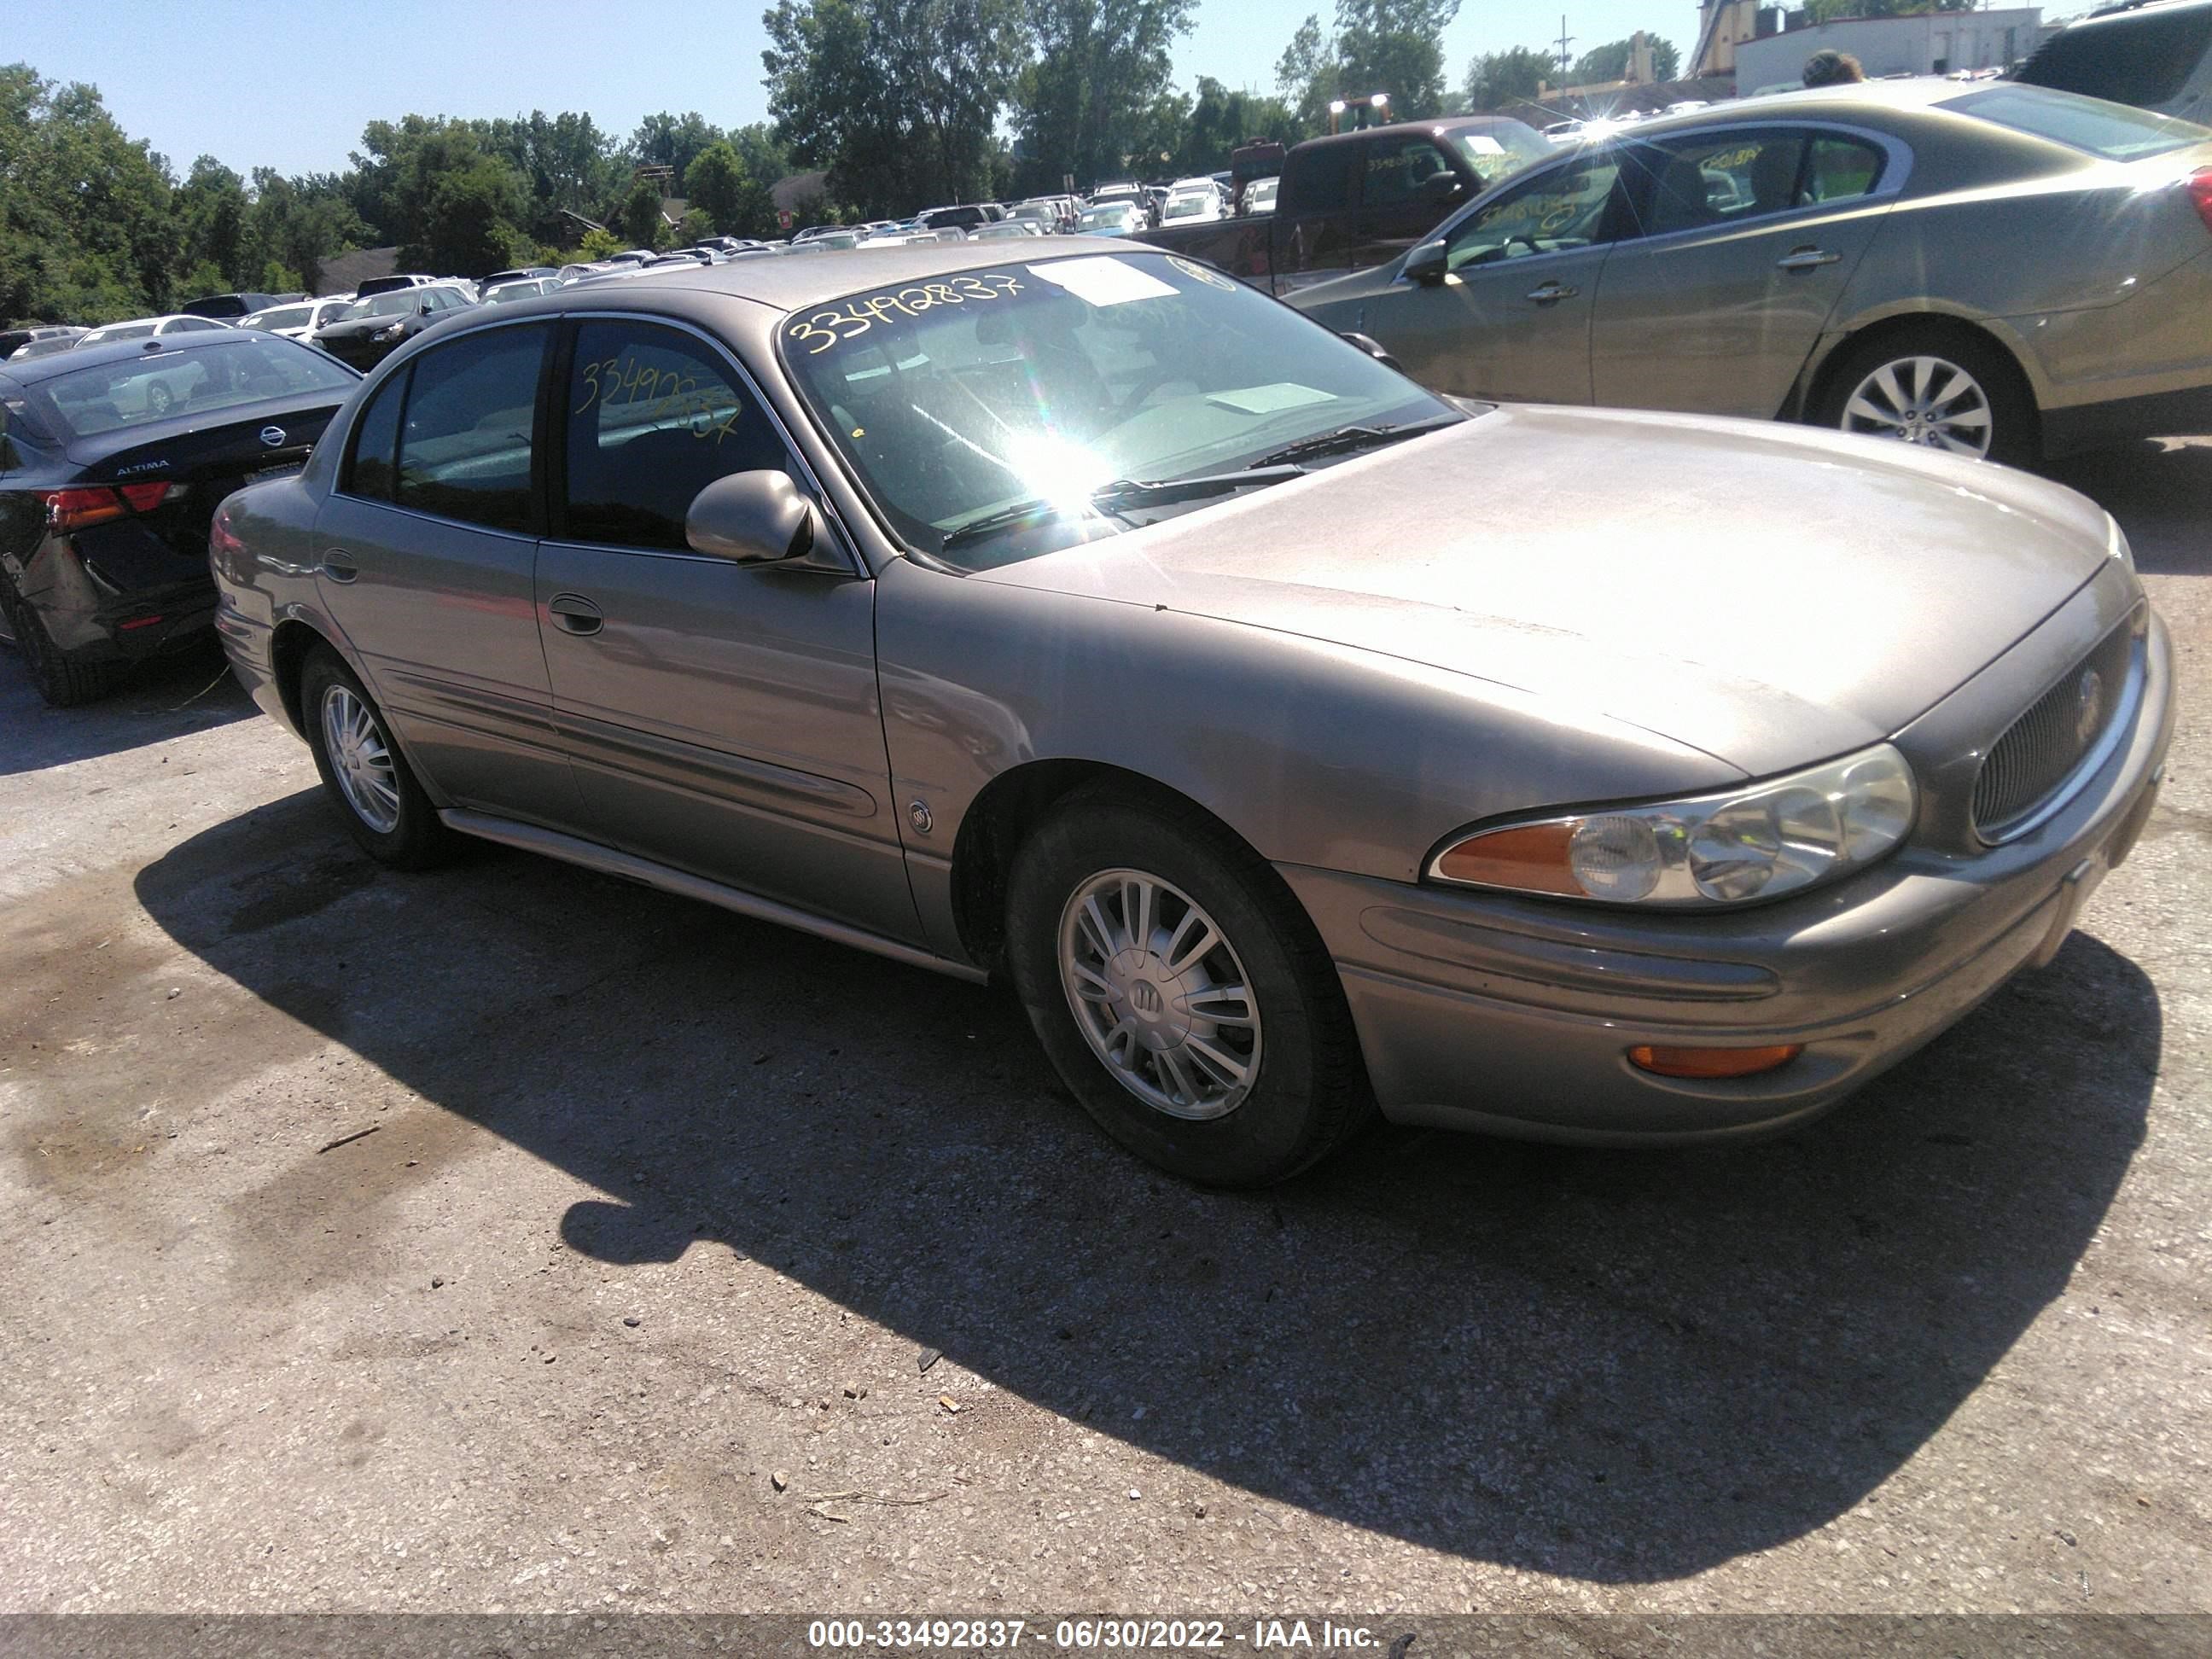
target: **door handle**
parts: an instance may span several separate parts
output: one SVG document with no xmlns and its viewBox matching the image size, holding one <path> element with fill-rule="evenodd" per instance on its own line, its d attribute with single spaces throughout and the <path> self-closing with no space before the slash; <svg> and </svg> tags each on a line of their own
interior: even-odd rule
<svg viewBox="0 0 2212 1659">
<path fill-rule="evenodd" d="M 326 551 L 321 562 L 320 569 L 335 582 L 349 583 L 356 580 L 359 574 L 358 567 L 351 556 L 341 550 L 333 549 Z"/>
<path fill-rule="evenodd" d="M 1805 246 L 1792 251 L 1777 262 L 1778 269 L 1788 271 L 1808 270 L 1838 262 L 1842 256 L 1838 252 Z"/>
<path fill-rule="evenodd" d="M 1555 281 L 1549 281 L 1527 294 L 1527 299 L 1539 305 L 1549 305 L 1576 296 L 1579 291 L 1577 288 L 1562 284 Z"/>
<path fill-rule="evenodd" d="M 604 614 L 595 604 L 580 595 L 564 592 L 556 595 L 550 601 L 548 608 L 556 626 L 574 635 L 592 635 L 602 630 Z"/>
</svg>

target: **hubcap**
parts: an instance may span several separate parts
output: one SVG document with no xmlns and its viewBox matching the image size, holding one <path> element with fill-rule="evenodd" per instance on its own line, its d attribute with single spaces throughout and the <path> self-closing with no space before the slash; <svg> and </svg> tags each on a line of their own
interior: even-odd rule
<svg viewBox="0 0 2212 1659">
<path fill-rule="evenodd" d="M 353 812 L 374 833 L 388 834 L 398 825 L 400 814 L 400 800 L 392 757 L 368 705 L 342 684 L 327 687 L 322 698 L 321 718 L 330 766 L 340 791 Z"/>
<path fill-rule="evenodd" d="M 1241 961 L 1219 926 L 1185 893 L 1156 877 L 1133 869 L 1102 872 L 1079 884 L 1065 906 L 1060 930 L 1059 961 L 1064 988 L 1079 1029 L 1110 1074 L 1143 1103 L 1174 1117 L 1203 1121 L 1224 1116 L 1241 1104 L 1257 1079 L 1261 1054 L 1261 1015 Z"/>
<path fill-rule="evenodd" d="M 1863 380 L 1845 404 L 1841 426 L 1844 431 L 1882 436 L 1974 457 L 1987 456 L 1993 427 L 1987 394 L 1970 373 L 1945 359 L 1919 355 L 1884 363 Z"/>
</svg>

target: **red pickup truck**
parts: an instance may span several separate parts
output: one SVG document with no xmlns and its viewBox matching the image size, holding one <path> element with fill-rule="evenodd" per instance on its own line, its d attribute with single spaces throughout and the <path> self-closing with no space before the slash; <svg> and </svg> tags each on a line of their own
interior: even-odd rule
<svg viewBox="0 0 2212 1659">
<path fill-rule="evenodd" d="M 1477 116 L 1401 123 L 1310 140 L 1291 149 L 1283 161 L 1272 212 L 1242 212 L 1233 219 L 1140 232 L 1135 239 L 1206 262 L 1275 295 L 1391 260 L 1422 240 L 1446 215 L 1507 176 L 1558 153 L 1536 130 L 1510 118 Z M 1239 208 L 1248 207 L 1262 180 L 1244 186 Z"/>
</svg>

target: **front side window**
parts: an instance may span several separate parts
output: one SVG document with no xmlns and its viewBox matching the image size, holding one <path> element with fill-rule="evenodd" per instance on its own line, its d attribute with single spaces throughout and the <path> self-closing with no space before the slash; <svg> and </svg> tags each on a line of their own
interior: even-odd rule
<svg viewBox="0 0 2212 1659">
<path fill-rule="evenodd" d="M 403 507 L 493 529 L 519 532 L 529 530 L 533 423 L 540 370 L 550 328 L 543 325 L 473 331 L 415 360 L 399 437 L 394 500 Z"/>
<path fill-rule="evenodd" d="M 585 323 L 579 327 L 567 389 L 566 495 L 559 533 L 569 540 L 649 549 L 685 550 L 685 521 L 691 501 L 706 485 L 731 472 L 789 469 L 787 453 L 777 429 L 733 370 L 706 343 L 676 329 L 623 320 Z"/>
<path fill-rule="evenodd" d="M 1351 143 L 1334 142 L 1318 144 L 1297 155 L 1292 163 L 1286 163 L 1285 183 L 1291 186 L 1282 199 L 1281 210 L 1291 215 L 1340 213 L 1348 210 L 1352 203 L 1358 152 Z"/>
<path fill-rule="evenodd" d="M 788 315 L 780 326 L 781 355 L 821 427 L 907 544 L 972 569 L 1042 554 L 1146 520 L 1154 507 L 1090 513 L 1087 504 L 1109 483 L 1141 487 L 1238 471 L 1285 447 L 1352 428 L 1398 428 L 1459 419 L 1455 410 L 1339 336 L 1212 269 L 1166 254 L 1121 253 L 1008 262 L 857 294 Z M 1166 509 L 1181 511 L 1205 497 L 1202 489 Z"/>
<path fill-rule="evenodd" d="M 1620 173 L 1620 161 L 1611 154 L 1601 154 L 1571 162 L 1529 180 L 1471 215 L 1451 232 L 1447 240 L 1447 270 L 1580 248 L 1611 240 L 1608 210 Z"/>
</svg>

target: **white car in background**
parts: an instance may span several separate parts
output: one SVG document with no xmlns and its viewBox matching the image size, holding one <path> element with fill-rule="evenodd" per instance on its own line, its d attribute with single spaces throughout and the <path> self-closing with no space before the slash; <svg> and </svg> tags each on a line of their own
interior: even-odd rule
<svg viewBox="0 0 2212 1659">
<path fill-rule="evenodd" d="M 1180 179 L 1171 186 L 1160 214 L 1160 223 L 1164 226 L 1172 223 L 1198 223 L 1221 220 L 1228 216 L 1219 187 L 1211 177 Z"/>
<path fill-rule="evenodd" d="M 125 320 L 95 327 L 75 340 L 72 349 L 123 340 L 159 337 L 228 328 L 230 324 L 188 314 L 169 314 L 162 316 Z"/>
<path fill-rule="evenodd" d="M 349 295 L 324 297 L 270 307 L 239 319 L 232 326 L 267 332 L 304 342 L 309 340 L 315 331 L 337 320 L 354 301 L 355 295 Z"/>
</svg>

